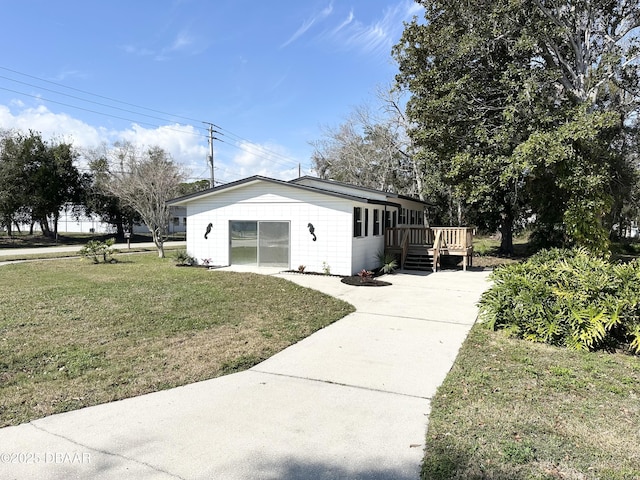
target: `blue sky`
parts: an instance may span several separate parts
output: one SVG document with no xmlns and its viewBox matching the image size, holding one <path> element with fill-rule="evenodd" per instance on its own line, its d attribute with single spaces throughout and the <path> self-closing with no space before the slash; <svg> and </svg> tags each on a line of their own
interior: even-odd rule
<svg viewBox="0 0 640 480">
<path fill-rule="evenodd" d="M 270 0 L 125 0 L 96 1 L 6 0 L 2 2 L 3 25 L 0 40 L 4 46 L 0 69 L 0 127 L 39 131 L 47 138 L 56 136 L 84 149 L 126 138 L 143 146 L 161 145 L 189 169 L 191 179 L 208 178 L 206 121 L 220 126 L 215 143 L 216 180 L 225 182 L 256 174 L 286 179 L 297 177 L 299 163 L 303 174 L 310 173 L 312 148 L 308 143 L 320 139 L 322 126 L 338 126 L 358 104 L 375 103 L 375 90 L 392 82 L 397 69 L 389 53 L 402 34 L 403 22 L 424 13 L 413 0 Z"/>
</svg>

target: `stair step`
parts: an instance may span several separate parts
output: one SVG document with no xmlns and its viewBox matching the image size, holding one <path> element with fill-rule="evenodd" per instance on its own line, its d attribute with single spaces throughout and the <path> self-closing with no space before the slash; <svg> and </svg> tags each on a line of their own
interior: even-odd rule
<svg viewBox="0 0 640 480">
<path fill-rule="evenodd" d="M 414 250 L 410 249 L 405 260 L 404 268 L 410 270 L 431 271 L 433 268 L 433 259 L 432 255 L 430 255 L 423 249 L 416 249 Z"/>
</svg>

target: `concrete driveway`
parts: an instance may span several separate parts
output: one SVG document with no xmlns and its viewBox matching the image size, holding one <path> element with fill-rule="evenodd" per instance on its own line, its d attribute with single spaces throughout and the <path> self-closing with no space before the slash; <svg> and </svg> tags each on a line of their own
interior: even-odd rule
<svg viewBox="0 0 640 480">
<path fill-rule="evenodd" d="M 22 479 L 117 478 L 156 479 L 418 479 L 431 398 L 449 370 L 477 314 L 476 301 L 488 285 L 486 271 L 445 271 L 427 275 L 400 273 L 385 278 L 393 284 L 386 287 L 356 287 L 342 284 L 337 277 L 279 274 L 283 278 L 333 295 L 353 304 L 357 311 L 247 371 L 169 390 L 53 416 L 0 430 L 0 478 Z"/>
</svg>

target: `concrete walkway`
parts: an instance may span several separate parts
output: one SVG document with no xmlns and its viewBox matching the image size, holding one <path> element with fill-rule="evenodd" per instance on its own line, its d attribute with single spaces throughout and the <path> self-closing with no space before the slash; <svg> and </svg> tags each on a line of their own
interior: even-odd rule
<svg viewBox="0 0 640 480">
<path fill-rule="evenodd" d="M 418 479 L 431 398 L 453 364 L 459 348 L 477 316 L 476 301 L 487 286 L 488 272 L 445 271 L 427 275 L 400 273 L 385 278 L 394 285 L 385 287 L 355 287 L 342 284 L 337 277 L 279 274 L 282 278 L 340 297 L 356 306 L 357 311 L 247 371 L 178 388 L 44 418 L 23 425 L 0 429 L 0 478 L 18 479 L 125 478 L 148 479 Z"/>
</svg>

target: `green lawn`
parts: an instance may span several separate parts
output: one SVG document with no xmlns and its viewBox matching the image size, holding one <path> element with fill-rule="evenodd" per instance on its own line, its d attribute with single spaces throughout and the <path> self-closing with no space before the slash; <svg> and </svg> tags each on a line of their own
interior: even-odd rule
<svg viewBox="0 0 640 480">
<path fill-rule="evenodd" d="M 622 354 L 577 352 L 506 338 L 503 333 L 490 331 L 476 324 L 463 346 L 452 370 L 432 401 L 422 476 L 423 480 L 481 480 L 569 479 L 582 480 L 640 480 L 640 357 Z"/>
<path fill-rule="evenodd" d="M 145 254 L 119 257 L 120 263 L 95 265 L 87 260 L 71 259 L 0 266 L 0 426 L 13 425 L 48 415 L 173 387 L 245 369 L 353 311 L 353 307 L 341 301 L 281 279 L 261 275 L 211 271 L 200 268 L 177 267 L 169 260 Z"/>
</svg>

